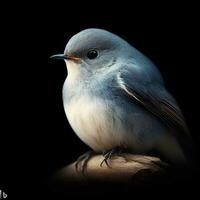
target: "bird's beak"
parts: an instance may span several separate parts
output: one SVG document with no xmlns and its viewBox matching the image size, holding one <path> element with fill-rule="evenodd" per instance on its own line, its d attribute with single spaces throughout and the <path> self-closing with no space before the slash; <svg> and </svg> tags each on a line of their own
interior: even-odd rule
<svg viewBox="0 0 200 200">
<path fill-rule="evenodd" d="M 60 59 L 61 60 L 68 59 L 66 55 L 62 54 L 55 54 L 57 55 L 53 55 L 49 58 L 54 59 Z"/>
<path fill-rule="evenodd" d="M 80 59 L 81 58 L 72 55 L 58 54 L 54 55 L 53 55 L 49 58 L 56 59 L 66 60 L 70 60 L 79 61 Z"/>
</svg>

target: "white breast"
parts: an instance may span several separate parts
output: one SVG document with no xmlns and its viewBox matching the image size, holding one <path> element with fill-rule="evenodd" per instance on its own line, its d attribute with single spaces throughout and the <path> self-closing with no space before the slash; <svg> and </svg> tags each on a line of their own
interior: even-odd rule
<svg viewBox="0 0 200 200">
<path fill-rule="evenodd" d="M 80 139 L 90 146 L 93 150 L 98 151 L 102 151 L 110 149 L 117 146 L 121 144 L 123 136 L 114 124 L 112 118 L 113 113 L 109 111 L 108 107 L 105 102 L 96 98 L 91 98 L 84 96 L 77 98 L 77 102 L 74 97 L 70 102 L 64 104 L 65 112 L 67 116 L 69 122 L 73 129 Z"/>
</svg>

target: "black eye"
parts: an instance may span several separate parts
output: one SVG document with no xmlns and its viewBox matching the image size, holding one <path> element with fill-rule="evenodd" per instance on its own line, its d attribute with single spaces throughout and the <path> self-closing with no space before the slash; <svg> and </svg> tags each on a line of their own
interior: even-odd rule
<svg viewBox="0 0 200 200">
<path fill-rule="evenodd" d="M 87 57 L 90 59 L 94 59 L 98 56 L 98 52 L 95 50 L 91 50 L 87 53 Z"/>
</svg>

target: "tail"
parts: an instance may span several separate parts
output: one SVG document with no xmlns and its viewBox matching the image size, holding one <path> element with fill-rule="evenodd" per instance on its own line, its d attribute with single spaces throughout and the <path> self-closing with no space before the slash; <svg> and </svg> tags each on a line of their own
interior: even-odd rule
<svg viewBox="0 0 200 200">
<path fill-rule="evenodd" d="M 157 149 L 161 155 L 162 158 L 173 166 L 175 167 L 179 167 L 194 168 L 196 164 L 196 159 L 195 152 L 192 139 L 190 135 L 188 134 L 184 134 L 184 137 L 177 138 L 176 135 L 177 134 L 170 133 L 172 134 L 167 134 L 160 139 L 157 145 Z"/>
</svg>

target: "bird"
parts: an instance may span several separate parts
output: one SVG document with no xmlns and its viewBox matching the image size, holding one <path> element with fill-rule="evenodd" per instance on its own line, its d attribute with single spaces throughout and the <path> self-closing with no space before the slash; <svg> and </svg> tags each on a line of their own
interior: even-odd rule
<svg viewBox="0 0 200 200">
<path fill-rule="evenodd" d="M 76 34 L 68 41 L 63 54 L 58 54 L 51 56 L 51 58 L 64 60 L 66 64 L 68 74 L 63 86 L 63 103 L 65 112 L 69 123 L 76 134 L 83 142 L 91 148 L 93 153 L 98 153 L 103 154 L 104 158 L 101 165 L 109 159 L 113 156 L 125 150 L 133 153 L 150 155 L 153 152 L 174 165 L 183 165 L 188 162 L 187 153 L 187 149 L 183 146 L 188 146 L 190 135 L 185 120 L 176 100 L 165 87 L 165 83 L 159 70 L 153 62 L 137 49 L 120 37 L 115 34 L 103 29 L 95 28 L 88 28 Z M 92 153 L 81 156 L 79 161 L 88 160 Z"/>
</svg>

